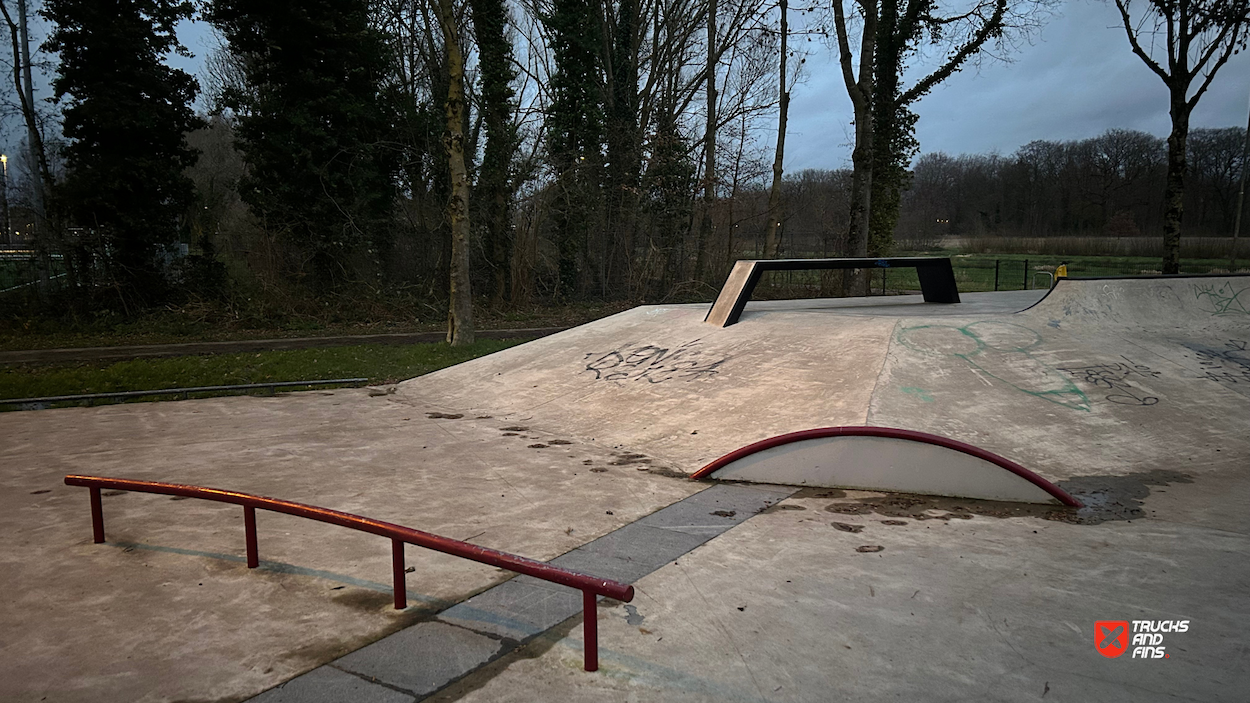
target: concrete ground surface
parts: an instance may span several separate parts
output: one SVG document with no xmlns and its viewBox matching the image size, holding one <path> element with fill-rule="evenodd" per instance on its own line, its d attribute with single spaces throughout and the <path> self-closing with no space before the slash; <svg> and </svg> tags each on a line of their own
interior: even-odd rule
<svg viewBox="0 0 1250 703">
<path fill-rule="evenodd" d="M 431 700 L 477 702 L 530 701 L 974 701 L 1244 701 L 1250 688 L 1248 588 L 1250 536 L 1152 519 L 1089 526 L 1034 518 L 892 519 L 877 512 L 849 515 L 828 512 L 847 500 L 810 495 L 791 499 L 636 583 L 639 594 L 628 610 L 618 605 L 601 609 L 600 638 L 611 646 L 596 674 L 579 671 L 580 631 L 548 637 L 447 689 Z M 1189 632 L 1163 636 L 1168 659 L 1104 658 L 1094 650 L 1094 623 L 1098 620 L 1190 620 Z M 832 527 L 833 521 L 861 529 L 852 533 Z M 884 546 L 877 553 L 859 553 L 858 546 Z"/>
<path fill-rule="evenodd" d="M 513 432 L 495 418 L 429 418 L 438 410 L 352 389 L 269 398 L 243 397 L 0 414 L 3 470 L 0 474 L 0 520 L 7 543 L 0 555 L 0 701 L 132 701 L 241 700 L 506 579 L 510 573 L 415 547 L 407 548 L 410 609 L 401 613 L 392 610 L 389 543 L 383 538 L 289 516 L 258 511 L 258 538 L 262 569 L 248 570 L 243 562 L 242 510 L 234 506 L 135 493 L 103 496 L 107 545 L 91 544 L 87 491 L 62 485 L 65 474 L 79 473 L 222 487 L 349 511 L 545 561 L 706 487 L 637 470 L 610 448 L 575 442 L 534 449 L 527 445 L 569 440 L 535 431 Z"/>
<path fill-rule="evenodd" d="M 1250 672 L 1250 391 L 1250 277 L 1065 281 L 1033 308 L 1039 294 L 970 294 L 961 305 L 928 305 L 913 297 L 750 303 L 738 324 L 720 329 L 701 323 L 708 306 L 645 306 L 401 384 L 395 393 L 376 397 L 356 390 L 0 414 L 0 522 L 9 541 L 0 565 L 0 700 L 245 700 L 504 581 L 499 571 L 410 547 L 409 611 L 390 611 L 386 540 L 284 516 L 259 514 L 261 570 L 244 569 L 239 508 L 135 494 L 104 498 L 108 545 L 91 545 L 86 491 L 60 485 L 65 473 L 84 473 L 192 483 L 259 493 L 354 512 L 544 560 L 566 554 L 708 487 L 682 478 L 719 455 L 769 436 L 822 426 L 871 424 L 933 432 L 995 451 L 1049 478 L 1086 503 L 1081 511 L 808 488 L 639 578 L 632 604 L 601 603 L 601 672 L 580 672 L 580 616 L 573 616 L 436 692 L 386 687 L 386 700 L 1163 700 L 1244 700 Z M 1095 620 L 1190 620 L 1189 632 L 1164 635 L 1168 659 L 1105 658 L 1093 646 Z"/>
</svg>

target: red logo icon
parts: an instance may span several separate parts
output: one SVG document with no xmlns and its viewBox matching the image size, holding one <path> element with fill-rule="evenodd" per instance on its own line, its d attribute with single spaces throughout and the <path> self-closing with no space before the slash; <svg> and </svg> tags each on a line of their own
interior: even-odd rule
<svg viewBox="0 0 1250 703">
<path fill-rule="evenodd" d="M 1118 657 L 1126 651 L 1129 638 L 1129 623 L 1125 621 L 1095 621 L 1095 643 L 1097 651 L 1104 656 L 1110 658 Z"/>
</svg>

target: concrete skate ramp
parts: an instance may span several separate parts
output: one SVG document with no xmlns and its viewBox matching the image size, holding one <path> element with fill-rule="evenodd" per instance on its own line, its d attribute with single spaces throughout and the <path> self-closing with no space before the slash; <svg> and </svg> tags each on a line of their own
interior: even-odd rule
<svg viewBox="0 0 1250 703">
<path fill-rule="evenodd" d="M 1165 276 L 1144 276 L 1140 277 L 1061 279 L 1053 290 L 1034 306 L 1024 311 L 1025 317 L 1067 318 L 1072 324 L 1101 328 L 1109 326 L 1121 329 L 1245 329 L 1250 318 L 1250 276 L 1196 275 L 1183 277 Z"/>
<path fill-rule="evenodd" d="M 965 294 L 960 305 L 930 305 L 917 296 L 749 302 L 738 324 L 725 329 L 702 323 L 707 305 L 644 306 L 402 384 L 398 397 L 504 418 L 520 426 L 567 434 L 617 451 L 619 465 L 689 473 L 753 442 L 820 426 L 877 426 L 919 431 L 970 444 L 1013 461 L 1056 483 L 1084 476 L 1161 475 L 1159 471 L 1220 476 L 1250 462 L 1250 295 L 1250 276 L 1062 280 L 1053 291 Z"/>
<path fill-rule="evenodd" d="M 828 427 L 793 433 L 758 442 L 726 455 L 697 471 L 692 477 L 818 487 L 853 488 L 1019 502 L 1057 503 L 1080 508 L 1079 502 L 1054 484 L 1012 461 L 967 444 L 924 433 L 881 427 Z"/>
</svg>

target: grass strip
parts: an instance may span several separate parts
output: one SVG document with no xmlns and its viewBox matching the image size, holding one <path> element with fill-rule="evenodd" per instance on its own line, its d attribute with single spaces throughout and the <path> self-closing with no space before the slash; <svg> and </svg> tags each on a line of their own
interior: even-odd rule
<svg viewBox="0 0 1250 703">
<path fill-rule="evenodd" d="M 359 377 L 368 378 L 371 384 L 391 383 L 418 376 L 514 346 L 522 340 L 487 340 L 462 347 L 452 347 L 444 343 L 407 345 L 364 345 L 298 350 L 190 356 L 132 360 L 110 363 L 80 363 L 69 365 L 25 365 L 0 368 L 0 398 L 5 399 L 172 388 Z"/>
</svg>

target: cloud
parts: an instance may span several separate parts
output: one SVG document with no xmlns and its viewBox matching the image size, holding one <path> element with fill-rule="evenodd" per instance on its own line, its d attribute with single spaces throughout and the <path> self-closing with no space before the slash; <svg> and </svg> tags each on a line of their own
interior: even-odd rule
<svg viewBox="0 0 1250 703">
<path fill-rule="evenodd" d="M 1167 92 L 1161 80 L 1131 51 L 1113 4 L 1078 0 L 1064 4 L 1063 15 L 1051 21 L 1034 40 L 1019 51 L 1010 64 L 990 63 L 958 73 L 917 103 L 917 135 L 923 152 L 943 151 L 951 154 L 997 152 L 1007 154 L 1034 139 L 1063 140 L 1093 137 L 1111 128 L 1137 129 L 1165 137 L 1170 129 Z M 853 111 L 835 62 L 829 57 L 810 60 L 812 77 L 793 91 L 790 128 L 787 140 L 787 170 L 849 166 L 851 146 L 847 143 Z M 1245 125 L 1250 94 L 1250 52 L 1235 57 L 1221 70 L 1193 114 L 1190 127 L 1221 127 Z"/>
</svg>

